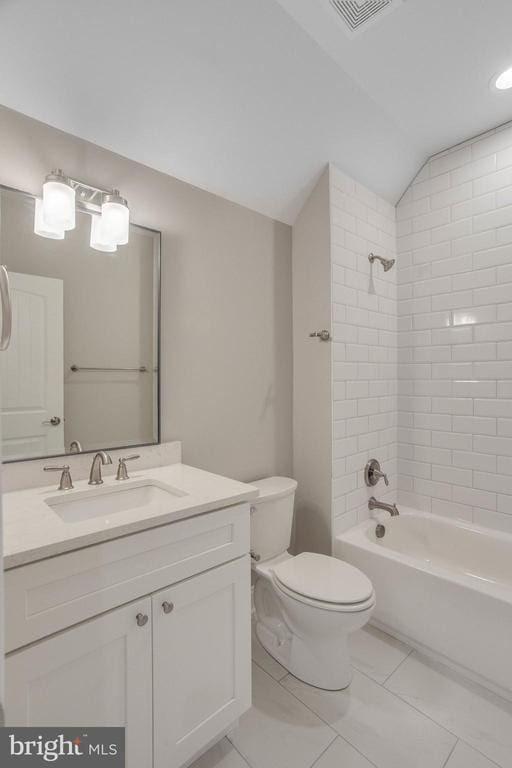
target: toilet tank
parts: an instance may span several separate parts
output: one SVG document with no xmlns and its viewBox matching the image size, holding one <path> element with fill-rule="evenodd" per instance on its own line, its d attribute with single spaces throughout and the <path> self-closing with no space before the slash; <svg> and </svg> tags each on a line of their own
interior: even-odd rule
<svg viewBox="0 0 512 768">
<path fill-rule="evenodd" d="M 261 561 L 267 560 L 285 552 L 289 548 L 292 528 L 294 503 L 294 497 L 298 482 L 290 478 L 280 477 L 269 477 L 250 483 L 259 489 L 259 497 L 251 502 L 251 549 L 255 555 L 259 555 Z"/>
</svg>

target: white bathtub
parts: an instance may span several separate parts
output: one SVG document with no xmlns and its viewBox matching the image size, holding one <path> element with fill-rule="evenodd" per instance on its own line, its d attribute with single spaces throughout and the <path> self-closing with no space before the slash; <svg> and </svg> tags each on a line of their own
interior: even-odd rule
<svg viewBox="0 0 512 768">
<path fill-rule="evenodd" d="M 337 536 L 334 545 L 334 555 L 359 567 L 372 581 L 377 595 L 377 604 L 372 623 L 450 665 L 512 701 L 512 535 L 433 515 L 401 509 L 399 517 L 392 518 L 384 513 Z M 384 537 L 378 540 L 375 533 L 377 522 L 382 522 L 386 529 Z"/>
</svg>

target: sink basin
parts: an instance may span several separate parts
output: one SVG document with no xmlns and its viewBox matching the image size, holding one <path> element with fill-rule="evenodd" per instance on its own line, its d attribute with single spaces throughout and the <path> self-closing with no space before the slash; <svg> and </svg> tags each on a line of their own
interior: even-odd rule
<svg viewBox="0 0 512 768">
<path fill-rule="evenodd" d="M 73 523 L 100 517 L 108 519 L 112 516 L 124 512 L 132 512 L 138 510 L 145 513 L 150 512 L 157 514 L 163 513 L 172 506 L 174 500 L 187 494 L 179 489 L 152 481 L 146 481 L 116 487 L 96 488 L 74 493 L 70 492 L 46 499 L 46 503 L 65 523 Z"/>
</svg>

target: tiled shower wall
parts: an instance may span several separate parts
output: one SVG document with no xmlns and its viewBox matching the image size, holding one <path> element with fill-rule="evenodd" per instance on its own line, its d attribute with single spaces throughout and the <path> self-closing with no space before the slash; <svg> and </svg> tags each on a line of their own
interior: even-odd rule
<svg viewBox="0 0 512 768">
<path fill-rule="evenodd" d="M 512 125 L 508 125 L 432 158 L 419 173 L 397 207 L 399 380 L 398 419 L 400 503 L 424 510 L 451 515 L 512 532 Z"/>
<path fill-rule="evenodd" d="M 396 257 L 395 208 L 332 166 L 330 170 L 330 221 L 331 231 L 333 360 L 333 488 L 334 534 L 369 516 L 368 499 L 371 494 L 364 484 L 364 466 L 369 458 L 377 457 L 390 477 L 390 486 L 386 489 L 382 482 L 374 491 L 379 498 L 389 500 L 396 498 L 397 456 L 397 381 L 396 377 L 397 335 L 396 268 L 385 274 L 379 263 L 369 267 L 368 254 L 373 251 L 390 258 Z"/>
</svg>

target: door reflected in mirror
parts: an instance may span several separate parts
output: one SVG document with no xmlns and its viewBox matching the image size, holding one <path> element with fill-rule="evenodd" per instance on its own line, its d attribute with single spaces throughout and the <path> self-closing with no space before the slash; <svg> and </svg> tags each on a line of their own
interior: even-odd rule
<svg viewBox="0 0 512 768">
<path fill-rule="evenodd" d="M 91 217 L 87 212 L 77 211 L 76 229 L 67 232 L 64 240 L 46 239 L 33 234 L 34 198 L 20 192 L 0 187 L 0 256 L 8 271 L 13 309 L 13 326 L 10 348 L 0 356 L 2 454 L 4 461 L 45 457 L 91 450 L 157 443 L 159 439 L 158 386 L 159 291 L 160 273 L 160 233 L 131 224 L 129 242 L 112 254 L 96 251 L 89 246 Z"/>
</svg>

